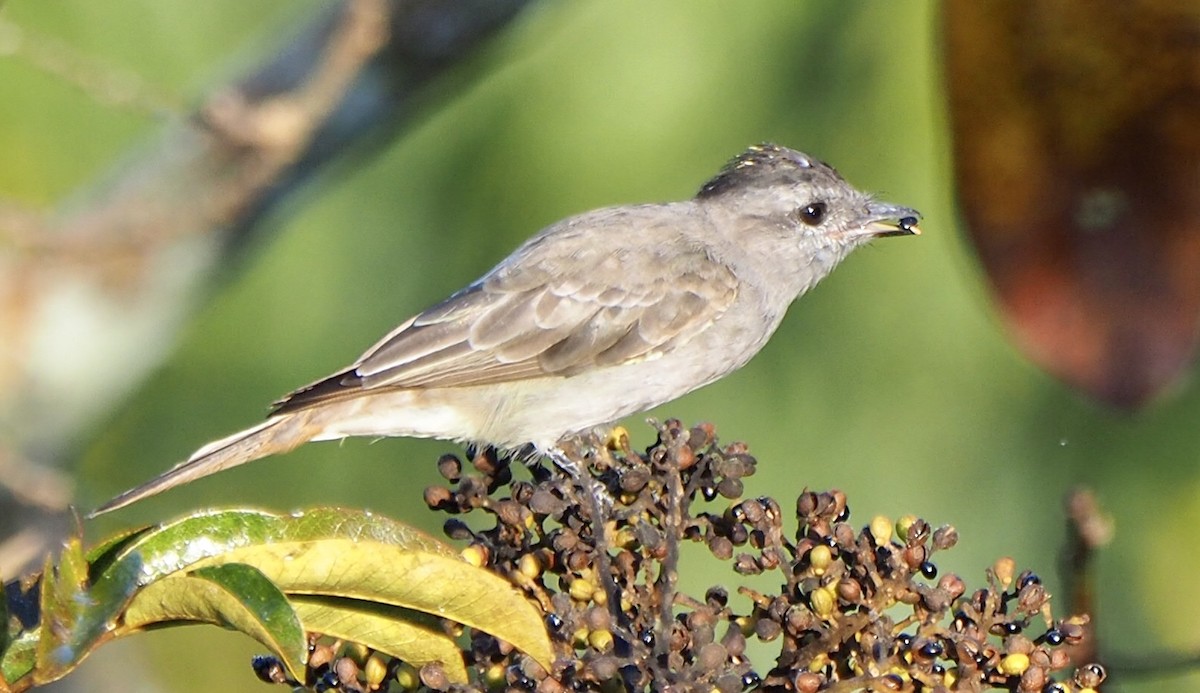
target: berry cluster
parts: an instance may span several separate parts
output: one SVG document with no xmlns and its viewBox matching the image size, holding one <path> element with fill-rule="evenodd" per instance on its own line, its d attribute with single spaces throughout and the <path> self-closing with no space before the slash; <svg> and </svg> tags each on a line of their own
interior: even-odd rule
<svg viewBox="0 0 1200 693">
<path fill-rule="evenodd" d="M 473 631 L 464 636 L 466 661 L 478 679 L 468 687 L 448 685 L 436 666 L 414 670 L 394 662 L 372 662 L 372 654 L 332 656 L 322 648 L 311 679 L 347 691 L 380 690 L 396 685 L 409 690 L 607 691 L 617 690 L 692 691 L 979 691 L 993 689 L 1033 693 L 1093 692 L 1105 676 L 1102 667 L 1087 664 L 1069 673 L 1072 649 L 1085 637 L 1087 617 L 1053 619 L 1046 590 L 1035 573 L 1017 571 L 1011 559 L 1000 559 L 988 571 L 987 586 L 970 592 L 959 576 L 939 574 L 934 558 L 957 543 L 957 532 L 908 515 L 894 523 L 880 516 L 855 529 L 843 492 L 802 492 L 794 508 L 799 527 L 789 538 L 782 508 L 773 498 L 742 499 L 742 478 L 754 473 L 755 461 L 742 443 L 720 446 L 710 425 L 687 428 L 672 420 L 658 426 L 658 440 L 643 455 L 631 450 L 626 435 L 607 442 L 581 441 L 567 454 L 585 470 L 574 475 L 538 463 L 531 467 L 531 480 L 515 480 L 509 460 L 488 449 L 473 455 L 469 470 L 457 456 L 442 456 L 437 467 L 450 485 L 427 488 L 424 499 L 430 508 L 455 515 L 444 524 L 450 538 L 467 541 L 466 559 L 506 576 L 541 607 L 555 648 L 556 663 L 550 672 L 492 636 Z M 767 594 L 742 586 L 736 590 L 750 601 L 748 609 L 735 610 L 725 587 L 712 587 L 700 600 L 676 591 L 679 549 L 686 542 L 698 542 L 742 576 L 770 572 L 781 577 L 779 592 Z M 780 643 L 777 658 L 760 674 L 746 657 L 747 638 Z M 457 515 L 475 517 L 475 529 Z"/>
</svg>

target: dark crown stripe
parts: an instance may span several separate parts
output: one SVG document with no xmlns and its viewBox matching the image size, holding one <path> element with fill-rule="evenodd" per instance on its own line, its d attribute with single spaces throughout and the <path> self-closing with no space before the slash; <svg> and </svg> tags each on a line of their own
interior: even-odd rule
<svg viewBox="0 0 1200 693">
<path fill-rule="evenodd" d="M 734 189 L 763 186 L 778 183 L 793 183 L 811 179 L 816 168 L 829 168 L 824 164 L 796 151 L 770 143 L 761 143 L 751 147 L 731 160 L 711 179 L 703 185 L 696 196 L 702 198 L 714 197 Z"/>
</svg>

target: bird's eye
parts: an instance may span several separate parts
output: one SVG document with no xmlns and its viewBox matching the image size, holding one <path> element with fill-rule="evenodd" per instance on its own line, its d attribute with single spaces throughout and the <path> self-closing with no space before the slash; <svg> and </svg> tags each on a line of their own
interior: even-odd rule
<svg viewBox="0 0 1200 693">
<path fill-rule="evenodd" d="M 826 204 L 822 202 L 815 202 L 807 205 L 799 210 L 800 220 L 804 223 L 811 226 L 815 226 L 819 224 L 824 220 L 826 213 Z"/>
</svg>

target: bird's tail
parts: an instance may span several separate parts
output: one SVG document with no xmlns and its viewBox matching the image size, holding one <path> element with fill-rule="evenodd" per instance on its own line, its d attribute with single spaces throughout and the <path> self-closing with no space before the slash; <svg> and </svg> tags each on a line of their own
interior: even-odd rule
<svg viewBox="0 0 1200 693">
<path fill-rule="evenodd" d="M 196 451 L 190 458 L 148 482 L 118 495 L 89 514 L 90 518 L 118 509 L 177 486 L 260 458 L 289 451 L 313 438 L 320 431 L 311 425 L 311 410 L 301 410 L 295 412 L 273 416 L 260 424 L 209 444 Z"/>
</svg>

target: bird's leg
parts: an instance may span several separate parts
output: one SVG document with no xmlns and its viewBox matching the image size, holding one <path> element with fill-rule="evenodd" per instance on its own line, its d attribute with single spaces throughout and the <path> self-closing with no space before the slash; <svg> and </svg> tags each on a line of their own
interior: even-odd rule
<svg viewBox="0 0 1200 693">
<path fill-rule="evenodd" d="M 570 477 L 575 481 L 583 483 L 583 477 L 588 475 L 583 470 L 583 466 L 579 463 L 575 462 L 575 458 L 570 456 L 562 447 L 553 447 L 546 451 L 546 455 L 557 468 L 566 472 L 566 476 Z"/>
<path fill-rule="evenodd" d="M 582 451 L 584 447 L 581 441 L 574 440 L 570 441 L 560 441 L 560 446 L 547 450 L 546 454 L 556 466 L 568 475 L 595 507 L 588 509 L 593 511 L 594 533 L 600 538 L 603 534 L 603 524 L 607 521 L 613 501 L 610 494 L 603 484 L 590 473 L 584 461 Z"/>
<path fill-rule="evenodd" d="M 581 489 L 587 495 L 597 502 L 605 512 L 598 519 L 606 521 L 614 501 L 608 490 L 588 469 L 586 458 L 589 451 L 596 454 L 607 450 L 597 437 L 593 436 L 568 436 L 560 440 L 556 446 L 545 451 L 545 453 L 559 469 L 566 473 Z"/>
</svg>

